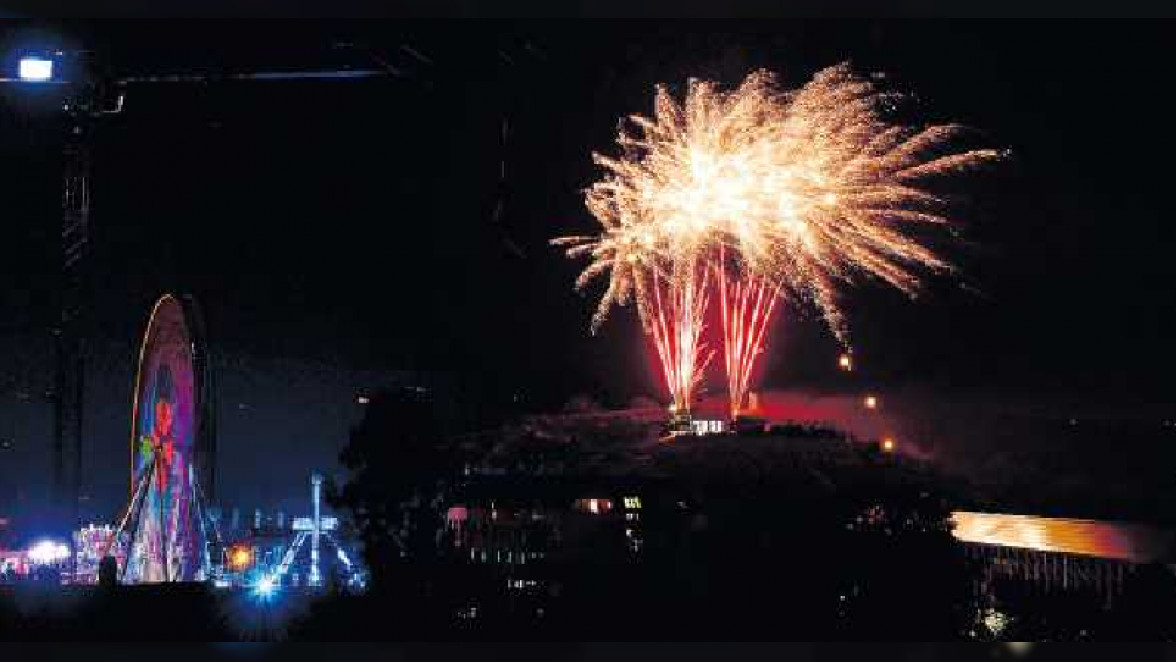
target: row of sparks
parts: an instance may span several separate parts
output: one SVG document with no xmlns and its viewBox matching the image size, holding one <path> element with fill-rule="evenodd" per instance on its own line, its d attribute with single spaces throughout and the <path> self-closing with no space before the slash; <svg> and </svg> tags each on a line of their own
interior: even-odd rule
<svg viewBox="0 0 1176 662">
<path fill-rule="evenodd" d="M 631 116 L 619 129 L 619 156 L 593 155 L 606 173 L 586 191 L 585 204 L 601 227 L 599 234 L 555 238 L 571 258 L 588 258 L 576 287 L 604 278 L 608 282 L 591 324 L 595 332 L 613 306 L 635 302 L 645 332 L 652 338 L 675 411 L 689 411 L 702 375 L 712 359 L 705 323 L 711 301 L 718 298 L 722 350 L 732 417 L 742 410 L 780 300 L 814 305 L 842 345 L 848 345 L 848 329 L 838 301 L 840 290 L 865 275 L 914 295 L 920 283 L 915 270 L 950 271 L 953 267 L 928 246 L 922 232 L 951 224 L 949 201 L 928 186 L 937 178 L 967 171 L 1005 156 L 997 150 L 952 148 L 968 132 L 958 125 L 902 126 L 885 119 L 901 96 L 879 90 L 872 80 L 855 75 L 846 63 L 822 70 L 797 90 L 782 90 L 771 73 L 756 70 L 732 91 L 722 91 L 712 82 L 691 80 L 681 103 L 664 86 L 657 87 L 653 117 Z"/>
</svg>

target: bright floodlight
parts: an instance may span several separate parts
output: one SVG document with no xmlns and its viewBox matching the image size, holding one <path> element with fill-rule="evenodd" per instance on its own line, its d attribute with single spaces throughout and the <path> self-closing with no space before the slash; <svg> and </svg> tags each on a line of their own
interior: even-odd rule
<svg viewBox="0 0 1176 662">
<path fill-rule="evenodd" d="M 255 587 L 256 594 L 263 599 L 268 598 L 276 591 L 276 584 L 273 578 L 269 576 L 263 576 L 257 583 Z"/>
<path fill-rule="evenodd" d="M 19 78 L 24 81 L 37 82 L 42 82 L 51 80 L 53 71 L 53 64 L 52 60 L 39 57 L 31 57 L 23 57 L 19 62 Z"/>
</svg>

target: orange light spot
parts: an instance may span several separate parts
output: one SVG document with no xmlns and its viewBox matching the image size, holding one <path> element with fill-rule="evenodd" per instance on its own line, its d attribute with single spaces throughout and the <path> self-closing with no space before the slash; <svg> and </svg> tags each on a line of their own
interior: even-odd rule
<svg viewBox="0 0 1176 662">
<path fill-rule="evenodd" d="M 251 564 L 252 558 L 252 553 L 248 548 L 242 547 L 236 547 L 230 553 L 230 564 L 234 567 L 239 568 L 243 568 Z"/>
</svg>

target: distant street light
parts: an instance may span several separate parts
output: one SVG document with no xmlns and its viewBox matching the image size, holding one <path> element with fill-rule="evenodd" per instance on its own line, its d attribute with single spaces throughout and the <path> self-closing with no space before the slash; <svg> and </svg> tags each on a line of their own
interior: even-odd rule
<svg viewBox="0 0 1176 662">
<path fill-rule="evenodd" d="M 867 395 L 864 400 L 864 406 L 868 409 L 873 410 L 877 408 L 878 404 L 878 399 L 873 395 Z"/>
<path fill-rule="evenodd" d="M 895 443 L 892 437 L 885 437 L 882 442 L 882 447 L 884 451 L 889 452 L 893 452 L 895 447 Z"/>
<path fill-rule="evenodd" d="M 839 358 L 838 364 L 841 369 L 845 371 L 852 371 L 852 362 L 851 358 L 849 354 L 842 354 Z"/>
</svg>

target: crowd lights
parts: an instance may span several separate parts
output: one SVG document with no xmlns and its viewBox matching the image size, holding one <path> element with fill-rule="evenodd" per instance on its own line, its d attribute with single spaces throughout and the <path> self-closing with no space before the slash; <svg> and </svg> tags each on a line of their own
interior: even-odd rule
<svg viewBox="0 0 1176 662">
<path fill-rule="evenodd" d="M 60 562 L 68 558 L 70 554 L 69 547 L 64 544 L 48 540 L 44 540 L 33 545 L 28 551 L 27 556 L 34 564 L 46 565 Z"/>
</svg>

